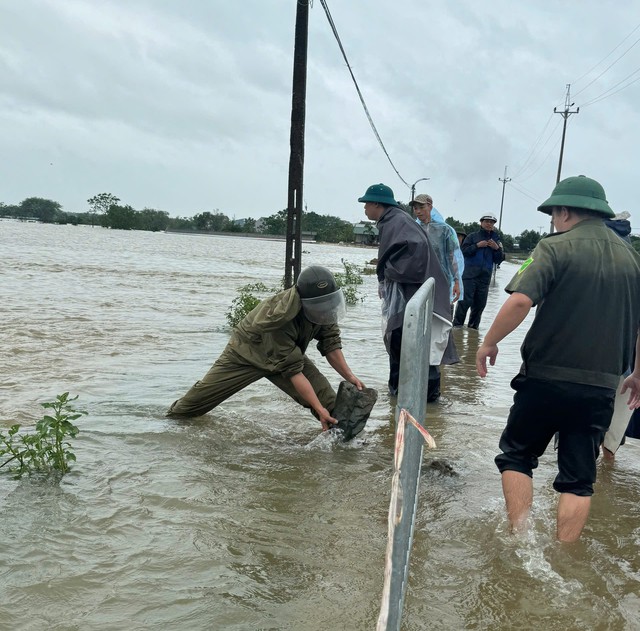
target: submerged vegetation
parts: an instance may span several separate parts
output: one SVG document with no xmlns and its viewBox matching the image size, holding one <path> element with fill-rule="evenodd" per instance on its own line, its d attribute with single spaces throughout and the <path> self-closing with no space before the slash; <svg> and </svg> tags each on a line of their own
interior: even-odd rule
<svg viewBox="0 0 640 631">
<path fill-rule="evenodd" d="M 46 413 L 36 424 L 34 433 L 21 432 L 20 424 L 13 424 L 6 433 L 0 431 L 0 470 L 7 466 L 6 471 L 12 473 L 18 478 L 26 474 L 39 473 L 47 475 L 56 472 L 63 476 L 69 469 L 69 463 L 77 461 L 68 439 L 74 439 L 79 432 L 79 428 L 72 423 L 87 412 L 75 409 L 72 404 L 78 397 L 69 398 L 69 393 L 65 392 L 53 401 L 40 404 L 47 410 L 51 410 L 50 414 Z"/>
<path fill-rule="evenodd" d="M 252 310 L 258 305 L 261 300 L 282 290 L 282 287 L 268 287 L 260 282 L 248 284 L 237 289 L 237 294 L 226 313 L 226 320 L 230 327 L 234 327 Z M 365 272 L 354 264 L 342 259 L 341 261 L 346 271 L 333 273 L 338 286 L 342 288 L 346 304 L 353 305 L 363 300 L 358 287 L 363 283 L 362 274 Z"/>
</svg>

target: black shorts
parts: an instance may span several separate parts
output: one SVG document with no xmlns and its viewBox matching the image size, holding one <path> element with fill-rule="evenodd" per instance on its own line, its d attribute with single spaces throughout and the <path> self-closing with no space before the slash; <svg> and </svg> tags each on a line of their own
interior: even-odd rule
<svg viewBox="0 0 640 631">
<path fill-rule="evenodd" d="M 502 452 L 494 460 L 501 473 L 506 470 L 518 471 L 532 477 L 532 470 L 538 466 L 538 459 L 543 453 L 556 432 L 559 434 L 558 451 L 558 472 L 553 485 L 555 490 L 562 493 L 566 492 L 581 496 L 591 496 L 596 478 L 596 461 L 599 454 L 599 449 L 612 418 L 616 390 L 606 388 L 566 382 L 535 379 L 518 374 L 511 382 L 511 387 L 516 391 L 505 429 L 502 434 L 499 445 Z"/>
</svg>

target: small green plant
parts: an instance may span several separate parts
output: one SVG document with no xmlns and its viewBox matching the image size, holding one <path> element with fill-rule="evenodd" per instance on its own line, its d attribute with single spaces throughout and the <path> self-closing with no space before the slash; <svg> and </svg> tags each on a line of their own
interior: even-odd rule
<svg viewBox="0 0 640 631">
<path fill-rule="evenodd" d="M 363 271 L 354 264 L 342 259 L 340 259 L 345 269 L 344 273 L 340 272 L 334 274 L 338 286 L 342 288 L 345 298 L 345 302 L 349 305 L 355 305 L 358 301 L 362 301 L 365 297 L 361 296 L 357 286 L 363 283 L 362 275 Z"/>
<path fill-rule="evenodd" d="M 284 283 L 283 277 L 281 287 L 268 287 L 261 282 L 245 285 L 237 289 L 238 294 L 233 300 L 225 315 L 229 327 L 234 327 L 268 295 L 272 295 L 282 290 Z M 357 286 L 363 284 L 362 271 L 354 264 L 340 259 L 346 271 L 333 274 L 338 286 L 342 288 L 345 298 L 345 302 L 349 305 L 353 305 L 364 299 L 359 293 Z M 262 296 L 258 297 L 256 293 Z"/>
<path fill-rule="evenodd" d="M 275 293 L 280 290 L 277 288 L 269 288 L 261 282 L 248 284 L 237 289 L 238 295 L 233 300 L 226 314 L 226 318 L 229 326 L 234 327 L 251 311 L 257 306 L 262 299 L 253 294 L 256 292 L 262 294 Z"/>
<path fill-rule="evenodd" d="M 38 472 L 47 474 L 54 471 L 63 476 L 69 469 L 69 463 L 77 460 L 67 439 L 76 437 L 80 429 L 72 423 L 87 412 L 75 409 L 71 402 L 79 397 L 69 398 L 69 392 L 57 396 L 55 401 L 40 404 L 47 410 L 52 410 L 52 414 L 46 414 L 36 424 L 35 433 L 20 433 L 20 424 L 13 424 L 6 433 L 0 431 L 0 460 L 4 460 L 0 465 L 0 469 L 10 464 L 7 470 L 19 478 L 23 475 Z"/>
</svg>

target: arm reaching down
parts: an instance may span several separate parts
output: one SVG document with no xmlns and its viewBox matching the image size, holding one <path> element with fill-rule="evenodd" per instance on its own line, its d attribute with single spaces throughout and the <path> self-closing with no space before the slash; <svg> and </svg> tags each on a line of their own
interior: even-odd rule
<svg viewBox="0 0 640 631">
<path fill-rule="evenodd" d="M 358 390 L 362 390 L 365 386 L 352 372 L 348 365 L 341 349 L 336 349 L 326 354 L 326 358 L 328 362 L 334 369 L 338 373 L 347 381 L 356 386 Z"/>
<path fill-rule="evenodd" d="M 307 377 L 302 373 L 298 373 L 290 378 L 292 384 L 297 392 L 309 405 L 317 415 L 318 419 L 322 425 L 323 431 L 329 429 L 331 425 L 336 424 L 337 420 L 331 416 L 329 412 L 321 403 L 317 395 Z"/>
<path fill-rule="evenodd" d="M 476 354 L 476 366 L 478 374 L 482 377 L 486 377 L 487 371 L 486 359 L 490 359 L 490 365 L 494 366 L 498 352 L 498 343 L 519 326 L 525 318 L 533 305 L 532 300 L 523 293 L 513 292 L 503 305 L 491 326 Z"/>
</svg>

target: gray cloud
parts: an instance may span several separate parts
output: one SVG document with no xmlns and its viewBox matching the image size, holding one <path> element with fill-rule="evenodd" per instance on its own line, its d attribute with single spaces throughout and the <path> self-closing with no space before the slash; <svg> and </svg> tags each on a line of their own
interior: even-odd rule
<svg viewBox="0 0 640 631">
<path fill-rule="evenodd" d="M 234 216 L 258 216 L 273 213 L 286 205 L 295 3 L 280 0 L 233 3 L 216 0 L 114 0 L 98 3 L 87 0 L 25 0 L 0 4 L 0 129 L 10 161 L 0 177 L 4 202 L 15 203 L 30 195 L 52 197 L 69 209 L 83 210 L 87 197 L 108 190 L 136 207 L 153 206 L 186 216 L 213 207 Z M 573 80 L 577 106 L 599 95 L 640 66 L 640 44 L 591 85 L 583 89 L 607 64 L 580 78 L 630 32 L 638 18 L 633 1 L 616 2 L 616 12 L 592 0 L 580 2 L 578 23 L 575 4 L 544 1 L 525 6 L 500 0 L 489 5 L 465 0 L 431 2 L 370 0 L 365 4 L 333 0 L 330 7 L 351 64 L 384 144 L 403 178 L 410 183 L 423 176 L 431 179 L 418 185 L 429 191 L 442 211 L 466 221 L 499 206 L 503 169 L 522 172 L 507 189 L 504 228 L 512 234 L 547 222 L 534 207 L 554 187 L 560 130 L 521 168 L 554 107 L 564 105 L 564 85 Z M 319 2 L 310 10 L 305 196 L 309 209 L 339 215 L 353 222 L 363 216 L 356 199 L 372 181 L 390 183 L 399 199 L 408 199 L 408 189 L 397 176 L 374 138 Z M 602 181 L 614 206 L 633 212 L 632 172 L 639 133 L 640 82 L 570 118 L 563 175 L 584 172 Z M 544 134 L 547 138 L 561 117 L 555 114 Z M 259 191 L 260 203 L 244 201 Z M 634 41 L 632 36 L 607 63 Z"/>
</svg>

